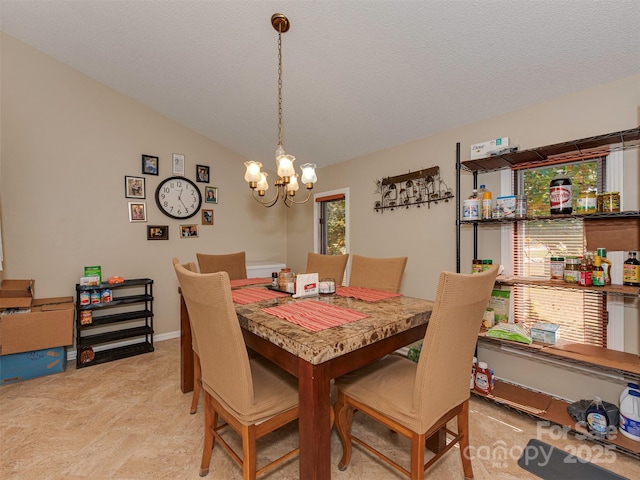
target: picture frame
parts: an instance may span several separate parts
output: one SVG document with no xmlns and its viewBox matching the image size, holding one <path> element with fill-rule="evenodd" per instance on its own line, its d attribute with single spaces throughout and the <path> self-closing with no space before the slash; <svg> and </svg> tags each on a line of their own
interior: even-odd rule
<svg viewBox="0 0 640 480">
<path fill-rule="evenodd" d="M 147 240 L 169 240 L 169 229 L 168 225 L 148 225 L 147 228 Z"/>
<path fill-rule="evenodd" d="M 201 219 L 202 225 L 214 225 L 214 210 L 212 209 L 202 209 L 201 212 Z"/>
<path fill-rule="evenodd" d="M 146 202 L 129 202 L 128 205 L 129 218 L 129 222 L 133 223 L 136 222 L 147 222 L 146 213 Z"/>
<path fill-rule="evenodd" d="M 201 165 L 196 165 L 196 181 L 202 183 L 209 183 L 210 175 L 210 168 L 209 166 Z"/>
<path fill-rule="evenodd" d="M 199 236 L 198 231 L 198 225 L 196 224 L 185 224 L 179 226 L 180 230 L 180 237 L 183 238 L 196 238 Z"/>
<path fill-rule="evenodd" d="M 218 187 L 205 186 L 205 202 L 208 203 L 217 204 L 218 202 Z"/>
<path fill-rule="evenodd" d="M 153 175 L 158 175 L 159 157 L 155 156 L 148 155 L 142 154 L 142 174 Z"/>
<path fill-rule="evenodd" d="M 129 176 L 125 176 L 125 197 L 130 198 L 145 199 L 145 179 L 142 177 Z"/>
<path fill-rule="evenodd" d="M 173 153 L 172 158 L 172 172 L 174 176 L 184 176 L 185 161 L 185 157 L 183 154 Z"/>
</svg>

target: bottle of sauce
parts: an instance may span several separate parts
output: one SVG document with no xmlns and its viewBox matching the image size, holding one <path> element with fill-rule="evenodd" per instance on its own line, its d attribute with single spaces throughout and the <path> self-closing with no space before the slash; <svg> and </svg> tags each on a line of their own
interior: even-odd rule
<svg viewBox="0 0 640 480">
<path fill-rule="evenodd" d="M 592 278 L 592 282 L 593 286 L 605 286 L 604 270 L 602 266 L 602 261 L 600 256 L 596 255 L 593 262 Z"/>
<path fill-rule="evenodd" d="M 572 214 L 572 184 L 569 178 L 565 174 L 563 170 L 558 170 L 556 176 L 551 180 L 549 192 L 550 200 L 550 211 L 551 215 L 562 214 Z"/>
<path fill-rule="evenodd" d="M 635 251 L 630 251 L 628 259 L 624 262 L 623 267 L 623 284 L 630 286 L 640 286 L 640 262 L 637 258 L 637 255 Z"/>
<path fill-rule="evenodd" d="M 475 372 L 475 390 L 479 392 L 484 394 L 488 394 L 492 391 L 494 382 L 492 373 L 488 366 L 487 362 L 479 362 L 476 367 Z"/>
<path fill-rule="evenodd" d="M 578 284 L 582 286 L 592 286 L 592 271 L 594 267 L 590 263 L 586 251 L 582 258 L 579 268 L 578 280 Z M 599 268 L 602 270 L 602 267 Z"/>
</svg>

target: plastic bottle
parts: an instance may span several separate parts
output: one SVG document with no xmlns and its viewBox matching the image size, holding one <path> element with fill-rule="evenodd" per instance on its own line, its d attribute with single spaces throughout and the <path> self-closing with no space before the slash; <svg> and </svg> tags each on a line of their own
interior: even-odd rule
<svg viewBox="0 0 640 480">
<path fill-rule="evenodd" d="M 578 284 L 582 286 L 592 286 L 592 274 L 594 267 L 589 259 L 589 256 L 586 251 L 582 259 L 579 267 L 579 271 Z M 600 265 L 599 269 L 602 271 L 602 267 Z"/>
<path fill-rule="evenodd" d="M 481 185 L 482 199 L 482 219 L 487 220 L 492 218 L 492 192 L 486 189 L 485 185 Z"/>
<path fill-rule="evenodd" d="M 586 419 L 588 432 L 598 438 L 603 439 L 607 438 L 609 423 L 608 416 L 600 398 L 595 396 L 594 399 L 586 410 Z"/>
<path fill-rule="evenodd" d="M 637 259 L 635 251 L 630 251 L 628 259 L 624 262 L 623 267 L 623 284 L 630 286 L 640 286 L 640 261 Z"/>
<path fill-rule="evenodd" d="M 640 391 L 640 385 L 633 383 L 629 382 L 631 383 L 627 383 L 627 385 L 620 395 L 619 405 L 622 405 L 622 403 L 624 399 L 628 394 L 630 390 L 633 390 Z"/>
<path fill-rule="evenodd" d="M 489 394 L 491 391 L 494 383 L 491 370 L 488 368 L 488 364 L 485 362 L 479 362 L 476 367 L 475 374 L 475 390 L 481 393 L 485 394 Z"/>
<path fill-rule="evenodd" d="M 621 403 L 619 411 L 619 431 L 625 436 L 633 440 L 640 442 L 640 391 L 638 390 L 630 389 Z"/>
<path fill-rule="evenodd" d="M 565 175 L 564 170 L 558 170 L 556 176 L 551 180 L 549 189 L 550 207 L 550 212 L 552 215 L 559 214 L 572 214 L 572 184 L 569 178 Z"/>
<path fill-rule="evenodd" d="M 604 270 L 602 266 L 601 256 L 595 255 L 593 263 L 593 268 L 591 273 L 592 277 L 592 282 L 593 286 L 605 286 Z"/>
</svg>

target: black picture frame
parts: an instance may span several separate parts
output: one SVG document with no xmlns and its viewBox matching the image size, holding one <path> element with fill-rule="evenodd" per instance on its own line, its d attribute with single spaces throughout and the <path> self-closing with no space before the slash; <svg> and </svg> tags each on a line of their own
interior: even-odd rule
<svg viewBox="0 0 640 480">
<path fill-rule="evenodd" d="M 155 156 L 142 154 L 141 161 L 142 159 L 142 174 L 151 175 L 158 175 L 159 167 L 159 157 Z"/>
<path fill-rule="evenodd" d="M 196 181 L 202 183 L 209 183 L 210 175 L 210 168 L 209 166 L 201 165 L 196 165 Z"/>
<path fill-rule="evenodd" d="M 169 225 L 148 225 L 147 228 L 147 240 L 169 240 Z"/>
</svg>

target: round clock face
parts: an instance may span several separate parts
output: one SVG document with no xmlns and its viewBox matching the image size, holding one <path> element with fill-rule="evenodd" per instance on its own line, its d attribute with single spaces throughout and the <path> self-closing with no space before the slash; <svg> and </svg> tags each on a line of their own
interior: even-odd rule
<svg viewBox="0 0 640 480">
<path fill-rule="evenodd" d="M 166 178 L 161 182 L 156 189 L 155 198 L 158 208 L 166 215 L 172 218 L 179 219 L 186 219 L 195 215 L 201 207 L 202 201 L 201 192 L 195 183 L 185 177 L 177 176 Z"/>
</svg>

